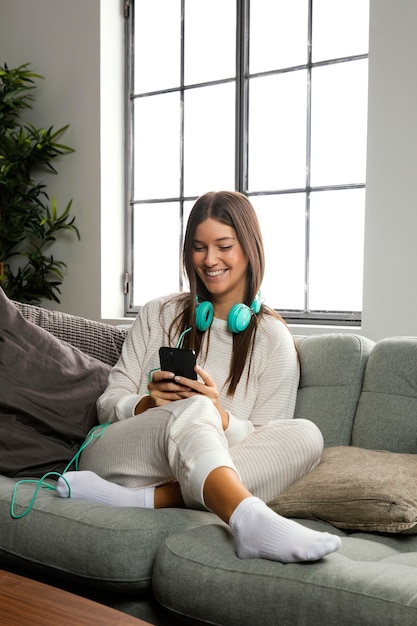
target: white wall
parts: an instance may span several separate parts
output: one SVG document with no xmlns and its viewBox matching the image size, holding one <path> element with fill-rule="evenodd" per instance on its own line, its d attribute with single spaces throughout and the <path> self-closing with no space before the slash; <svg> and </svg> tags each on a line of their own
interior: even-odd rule
<svg viewBox="0 0 417 626">
<path fill-rule="evenodd" d="M 73 197 L 73 214 L 81 234 L 81 242 L 67 236 L 59 239 L 53 249 L 54 256 L 67 262 L 67 273 L 62 286 L 61 305 L 45 301 L 45 306 L 96 319 L 123 316 L 123 301 L 121 290 L 121 275 L 123 267 L 123 141 L 123 31 L 122 0 L 0 0 L 0 64 L 12 68 L 28 62 L 45 80 L 37 81 L 36 98 L 29 119 L 38 126 L 59 128 L 69 122 L 70 128 L 61 140 L 77 150 L 74 154 L 65 156 L 55 161 L 59 176 L 47 177 L 48 193 L 56 196 L 59 208 L 64 208 L 69 200 Z M 106 228 L 110 239 L 101 247 L 101 228 Z M 100 121 L 104 130 L 101 135 Z"/>
<path fill-rule="evenodd" d="M 121 282 L 123 267 L 123 102 L 121 96 L 123 81 L 123 33 L 122 0 L 0 0 L 0 64 L 7 62 L 10 67 L 29 61 L 46 78 L 38 88 L 36 106 L 32 119 L 35 123 L 56 126 L 71 123 L 71 128 L 65 139 L 77 151 L 59 162 L 59 176 L 51 180 L 50 189 L 63 207 L 71 196 L 83 241 L 69 240 L 57 245 L 57 256 L 68 263 L 60 309 L 96 319 L 121 317 L 123 309 Z M 374 339 L 396 334 L 417 335 L 417 296 L 415 286 L 415 271 L 417 267 L 417 203 L 415 191 L 417 179 L 417 81 L 415 77 L 415 61 L 417 57 L 417 2 L 413 0 L 371 0 L 370 56 L 369 65 L 369 124 L 363 320 L 362 328 L 353 330 Z"/>
<path fill-rule="evenodd" d="M 417 56 L 417 2 L 413 0 L 371 0 L 369 103 L 366 218 L 365 227 L 365 256 L 363 321 L 362 333 L 376 339 L 396 334 L 407 335 L 417 335 L 417 292 L 416 288 L 417 254 L 417 84 L 415 67 Z"/>
</svg>

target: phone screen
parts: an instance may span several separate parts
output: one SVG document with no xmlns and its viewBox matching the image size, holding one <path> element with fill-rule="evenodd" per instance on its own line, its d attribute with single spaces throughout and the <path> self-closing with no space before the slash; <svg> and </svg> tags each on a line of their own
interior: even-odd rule
<svg viewBox="0 0 417 626">
<path fill-rule="evenodd" d="M 159 349 L 160 365 L 162 371 L 167 371 L 174 372 L 176 375 L 185 377 L 191 379 L 197 380 L 197 375 L 194 369 L 196 362 L 196 358 L 194 350 L 179 348 L 162 347 Z"/>
</svg>

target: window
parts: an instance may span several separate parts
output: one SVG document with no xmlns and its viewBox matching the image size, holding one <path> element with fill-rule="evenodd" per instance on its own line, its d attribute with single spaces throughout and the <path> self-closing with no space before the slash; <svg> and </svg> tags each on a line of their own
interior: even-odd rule
<svg viewBox="0 0 417 626">
<path fill-rule="evenodd" d="M 278 309 L 289 322 L 359 323 L 361 312 L 365 190 L 369 0 L 134 0 L 129 0 L 127 25 L 128 109 L 128 312 L 134 313 L 147 299 L 184 289 L 179 263 L 184 227 L 194 200 L 208 190 L 236 189 L 249 196 L 258 214 L 264 237 L 267 269 L 261 293 L 269 305 Z"/>
</svg>

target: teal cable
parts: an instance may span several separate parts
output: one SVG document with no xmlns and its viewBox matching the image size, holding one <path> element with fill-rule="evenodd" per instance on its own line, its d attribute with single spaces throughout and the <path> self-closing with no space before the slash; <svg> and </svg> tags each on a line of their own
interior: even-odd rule
<svg viewBox="0 0 417 626">
<path fill-rule="evenodd" d="M 63 479 L 67 486 L 68 490 L 68 498 L 71 498 L 71 491 L 70 486 L 64 475 L 69 469 L 74 462 L 75 464 L 75 468 L 78 472 L 79 462 L 79 458 L 83 450 L 90 444 L 93 439 L 99 438 L 111 423 L 106 423 L 95 426 L 89 433 L 77 452 L 65 468 L 62 474 L 58 472 L 48 472 L 39 479 L 24 479 L 17 482 L 14 486 L 10 508 L 10 514 L 13 519 L 19 519 L 27 515 L 33 507 L 40 488 L 44 488 L 56 491 L 56 486 L 44 482 L 49 476 L 56 476 Z M 17 489 L 21 484 L 28 484 L 32 483 L 36 485 L 34 493 L 30 502 L 26 509 L 20 514 L 15 514 L 15 509 Z"/>
</svg>

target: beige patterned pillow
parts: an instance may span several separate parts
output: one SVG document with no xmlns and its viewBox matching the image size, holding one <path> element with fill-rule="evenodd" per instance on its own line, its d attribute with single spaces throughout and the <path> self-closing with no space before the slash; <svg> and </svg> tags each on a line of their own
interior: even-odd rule
<svg viewBox="0 0 417 626">
<path fill-rule="evenodd" d="M 277 513 L 287 517 L 324 520 L 339 528 L 356 530 L 395 533 L 417 533 L 417 455 L 370 450 L 348 446 L 325 448 L 320 464 L 309 474 L 302 478 L 269 504 Z"/>
<path fill-rule="evenodd" d="M 48 331 L 60 340 L 69 343 L 87 354 L 112 366 L 117 362 L 127 333 L 127 329 L 118 327 L 62 312 L 48 310 L 34 305 L 17 302 L 13 302 L 14 306 L 19 310 L 25 319 Z"/>
</svg>

